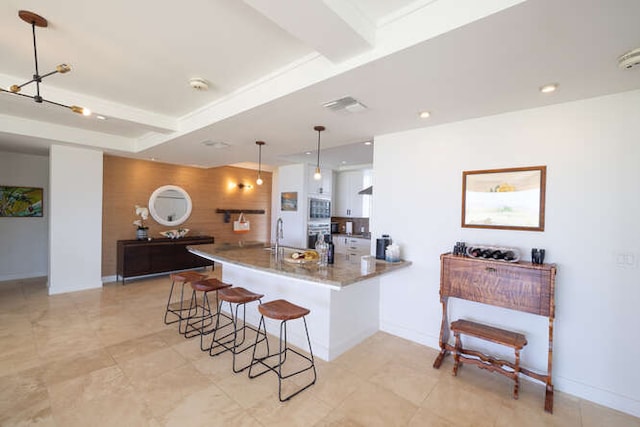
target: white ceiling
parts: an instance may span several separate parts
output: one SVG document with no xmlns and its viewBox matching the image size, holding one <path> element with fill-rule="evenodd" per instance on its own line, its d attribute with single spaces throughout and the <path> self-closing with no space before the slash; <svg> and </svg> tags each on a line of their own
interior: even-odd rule
<svg viewBox="0 0 640 427">
<path fill-rule="evenodd" d="M 36 30 L 41 75 L 63 62 L 73 65 L 72 73 L 47 77 L 41 87 L 42 97 L 65 104 L 86 106 L 108 119 L 85 118 L 59 107 L 41 104 L 7 93 L 0 93 L 0 150 L 43 154 L 52 142 L 92 147 L 117 155 L 207 167 L 231 164 L 250 166 L 257 160 L 256 140 L 264 140 L 263 163 L 273 166 L 302 161 L 314 163 L 317 138 L 313 125 L 323 125 L 321 163 L 330 167 L 371 162 L 371 147 L 362 145 L 376 135 L 636 89 L 640 89 L 640 69 L 624 70 L 617 67 L 617 57 L 640 45 L 640 1 L 634 0 L 341 0 L 194 0 L 187 2 L 170 2 L 113 0 L 109 2 L 6 0 L 0 3 L 0 89 L 29 80 L 34 72 L 31 27 L 18 18 L 18 10 L 30 10 L 48 19 L 49 27 Z M 335 113 L 322 107 L 323 103 L 350 95 L 369 108 L 359 113 Z M 187 82 L 194 76 L 209 81 L 210 91 L 194 91 Z M 561 84 L 557 93 L 542 95 L 537 88 L 551 81 Z M 229 146 L 220 150 L 203 145 L 203 141 L 226 142 Z M 431 110 L 431 119 L 418 119 L 418 111 Z"/>
</svg>

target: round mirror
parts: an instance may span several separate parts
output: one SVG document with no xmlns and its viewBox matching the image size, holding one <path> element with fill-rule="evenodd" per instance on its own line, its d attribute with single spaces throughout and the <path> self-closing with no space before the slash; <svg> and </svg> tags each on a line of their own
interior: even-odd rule
<svg viewBox="0 0 640 427">
<path fill-rule="evenodd" d="M 186 191 L 180 187 L 172 185 L 165 185 L 155 190 L 152 194 L 149 200 L 149 211 L 154 220 L 160 224 L 167 226 L 173 226 L 181 224 L 189 218 L 192 210 L 192 202 L 190 197 Z"/>
</svg>

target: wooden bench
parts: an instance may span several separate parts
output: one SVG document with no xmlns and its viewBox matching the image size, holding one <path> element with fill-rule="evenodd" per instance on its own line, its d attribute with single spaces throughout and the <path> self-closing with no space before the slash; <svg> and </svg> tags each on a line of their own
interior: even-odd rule
<svg viewBox="0 0 640 427">
<path fill-rule="evenodd" d="M 450 328 L 455 337 L 455 344 L 453 352 L 454 360 L 453 375 L 455 376 L 461 363 L 468 363 L 493 372 L 497 372 L 514 380 L 514 385 L 513 398 L 518 399 L 520 365 L 520 352 L 527 343 L 526 337 L 522 334 L 481 324 L 474 322 L 460 319 L 452 322 Z M 463 348 L 460 337 L 461 334 L 470 336 L 488 341 L 513 348 L 515 352 L 515 363 L 504 360 L 495 358 L 473 350 Z M 465 356 L 466 355 L 474 356 L 474 358 Z M 509 368 L 505 370 L 505 366 Z"/>
</svg>

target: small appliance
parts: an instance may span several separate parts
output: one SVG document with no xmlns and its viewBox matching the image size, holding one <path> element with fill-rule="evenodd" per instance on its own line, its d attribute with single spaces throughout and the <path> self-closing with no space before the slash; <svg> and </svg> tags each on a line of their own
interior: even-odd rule
<svg viewBox="0 0 640 427">
<path fill-rule="evenodd" d="M 386 256 L 386 251 L 387 247 L 391 244 L 391 240 L 388 234 L 383 234 L 381 238 L 376 239 L 376 259 L 380 259 L 384 260 Z"/>
</svg>

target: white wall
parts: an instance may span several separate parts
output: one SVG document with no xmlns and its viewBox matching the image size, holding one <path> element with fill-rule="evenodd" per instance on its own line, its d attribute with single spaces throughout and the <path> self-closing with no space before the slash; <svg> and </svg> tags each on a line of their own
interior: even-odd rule
<svg viewBox="0 0 640 427">
<path fill-rule="evenodd" d="M 47 276 L 48 270 L 47 262 L 48 256 L 48 244 L 49 190 L 48 179 L 49 171 L 48 158 L 44 156 L 0 152 L 0 185 L 7 186 L 16 186 L 39 187 L 43 188 L 43 217 L 35 218 L 0 218 L 0 281 L 33 277 Z"/>
<path fill-rule="evenodd" d="M 101 277 L 102 198 L 103 164 L 102 151 L 54 145 L 50 149 L 50 232 L 49 294 L 57 294 L 102 286 Z"/>
<path fill-rule="evenodd" d="M 638 263 L 640 256 L 640 200 L 638 189 L 640 182 L 640 142 L 636 131 L 640 108 L 640 90 L 616 95 L 381 136 L 375 139 L 373 216 L 372 225 L 375 237 L 386 232 L 401 246 L 404 258 L 414 261 L 412 267 L 396 274 L 383 277 L 381 293 L 381 329 L 437 348 L 441 313 L 439 302 L 439 254 L 450 250 L 456 241 L 514 246 L 529 255 L 532 247 L 547 248 L 547 261 L 558 265 L 554 354 L 554 384 L 557 389 L 640 416 L 640 370 L 635 368 L 640 355 L 637 327 L 640 322 L 640 287 Z M 544 232 L 463 229 L 460 225 L 462 171 L 547 164 L 546 225 Z M 450 321 L 463 316 L 525 332 L 530 342 L 523 352 L 523 365 L 538 369 L 546 368 L 547 323 L 546 318 L 454 300 Z"/>
<path fill-rule="evenodd" d="M 274 185 L 277 190 L 273 192 L 273 198 L 277 205 L 277 209 L 273 209 L 275 221 L 280 217 L 283 219 L 283 225 L 284 237 L 281 241 L 282 244 L 297 247 L 307 247 L 307 233 L 306 229 L 307 219 L 307 200 L 305 191 L 306 179 L 304 163 L 279 167 L 276 175 L 274 173 L 274 182 L 278 183 Z M 298 196 L 298 200 L 297 211 L 280 211 L 280 200 L 282 192 L 297 192 Z M 272 240 L 275 240 L 275 227 L 272 232 Z"/>
</svg>

